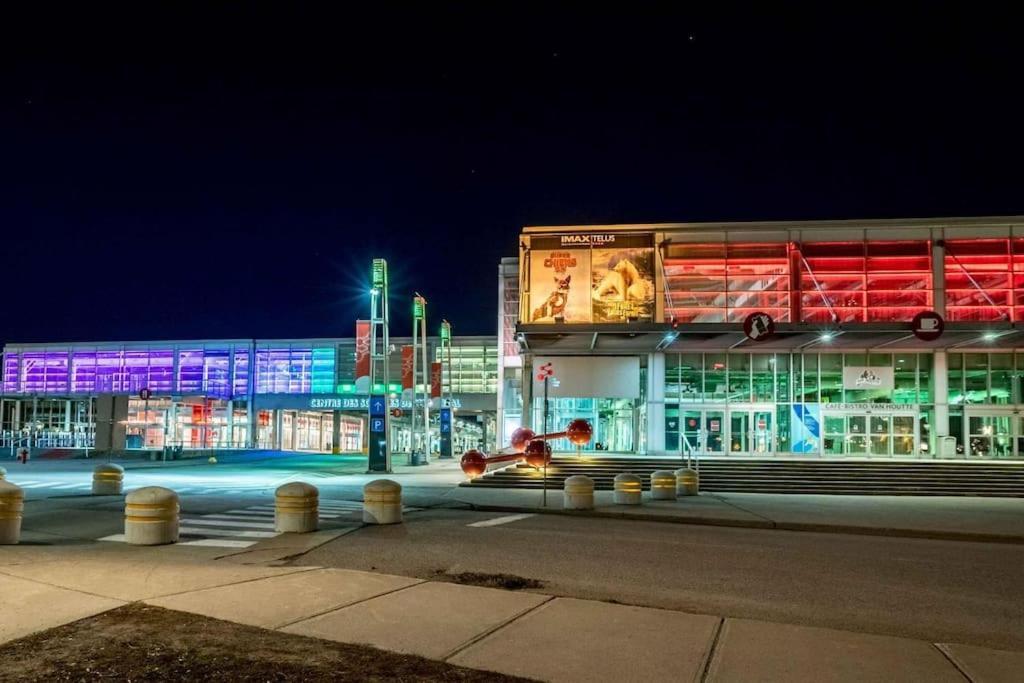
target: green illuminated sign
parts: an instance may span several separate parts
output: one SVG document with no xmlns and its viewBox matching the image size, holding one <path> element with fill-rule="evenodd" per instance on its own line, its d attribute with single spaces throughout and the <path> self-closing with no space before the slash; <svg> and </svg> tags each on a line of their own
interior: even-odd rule
<svg viewBox="0 0 1024 683">
<path fill-rule="evenodd" d="M 421 297 L 415 297 L 413 301 L 414 304 L 413 309 L 414 318 L 417 320 L 422 320 L 425 315 L 425 300 Z"/>
<path fill-rule="evenodd" d="M 387 273 L 386 260 L 378 257 L 372 260 L 372 283 L 374 287 L 385 287 L 386 285 Z"/>
<path fill-rule="evenodd" d="M 440 331 L 440 336 L 442 341 L 450 341 L 451 337 L 451 328 L 450 323 L 446 321 L 442 323 Z"/>
</svg>

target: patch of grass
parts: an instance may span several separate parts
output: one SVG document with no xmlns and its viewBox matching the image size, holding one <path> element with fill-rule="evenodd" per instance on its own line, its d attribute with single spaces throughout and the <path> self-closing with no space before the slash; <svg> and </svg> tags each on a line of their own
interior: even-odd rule
<svg viewBox="0 0 1024 683">
<path fill-rule="evenodd" d="M 140 604 L 134 604 L 8 643 L 0 648 L 0 681 L 37 682 L 90 681 L 108 680 L 142 682 L 171 681 L 285 682 L 314 681 L 425 681 L 510 682 L 524 679 L 454 666 L 416 656 L 395 654 L 366 646 L 339 643 L 272 631 Z"/>
<path fill-rule="evenodd" d="M 540 589 L 545 585 L 542 581 L 510 574 L 499 573 L 495 574 L 475 572 L 464 572 L 451 574 L 440 570 L 436 578 L 460 584 L 503 589 L 507 590 Z"/>
</svg>

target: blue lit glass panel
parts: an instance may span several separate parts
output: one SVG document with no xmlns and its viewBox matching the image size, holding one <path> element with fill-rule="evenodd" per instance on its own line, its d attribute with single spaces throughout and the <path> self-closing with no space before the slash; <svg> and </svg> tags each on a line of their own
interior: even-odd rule
<svg viewBox="0 0 1024 683">
<path fill-rule="evenodd" d="M 248 385 L 250 368 L 249 347 L 243 346 L 235 347 L 234 357 L 233 395 L 236 397 L 244 397 L 248 395 Z"/>
<path fill-rule="evenodd" d="M 230 398 L 230 351 L 226 348 L 211 348 L 207 347 L 204 352 L 203 364 L 204 368 L 204 392 L 211 397 Z"/>
<path fill-rule="evenodd" d="M 317 347 L 312 349 L 312 393 L 334 393 L 335 367 L 335 348 L 331 347 Z"/>
<path fill-rule="evenodd" d="M 179 350 L 178 359 L 178 391 L 183 394 L 201 394 L 203 390 L 204 369 L 203 358 L 203 351 L 199 349 Z"/>
</svg>

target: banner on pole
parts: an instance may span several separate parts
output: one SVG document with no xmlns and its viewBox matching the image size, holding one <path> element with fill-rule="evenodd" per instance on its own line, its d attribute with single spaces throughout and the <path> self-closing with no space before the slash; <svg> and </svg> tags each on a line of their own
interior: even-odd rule
<svg viewBox="0 0 1024 683">
<path fill-rule="evenodd" d="M 371 358 L 370 340 L 371 322 L 366 320 L 356 320 L 355 370 L 355 376 L 357 391 L 362 394 L 370 394 L 369 380 L 370 381 Z"/>
<path fill-rule="evenodd" d="M 414 355 L 414 347 L 411 345 L 404 345 L 401 349 L 401 383 L 403 391 L 412 390 L 414 385 L 415 380 L 413 375 Z"/>
<path fill-rule="evenodd" d="M 431 398 L 440 398 L 442 394 L 442 364 L 439 362 L 432 362 L 430 370 Z"/>
</svg>

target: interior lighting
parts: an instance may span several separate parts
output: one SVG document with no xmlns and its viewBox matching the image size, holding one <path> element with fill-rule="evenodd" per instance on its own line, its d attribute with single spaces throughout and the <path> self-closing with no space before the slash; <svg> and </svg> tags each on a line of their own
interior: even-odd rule
<svg viewBox="0 0 1024 683">
<path fill-rule="evenodd" d="M 983 336 L 983 341 L 989 342 L 993 341 L 998 338 L 998 334 L 994 332 L 986 332 Z"/>
<path fill-rule="evenodd" d="M 819 335 L 819 340 L 824 343 L 827 343 L 833 340 L 834 334 L 830 332 L 824 332 Z"/>
</svg>

